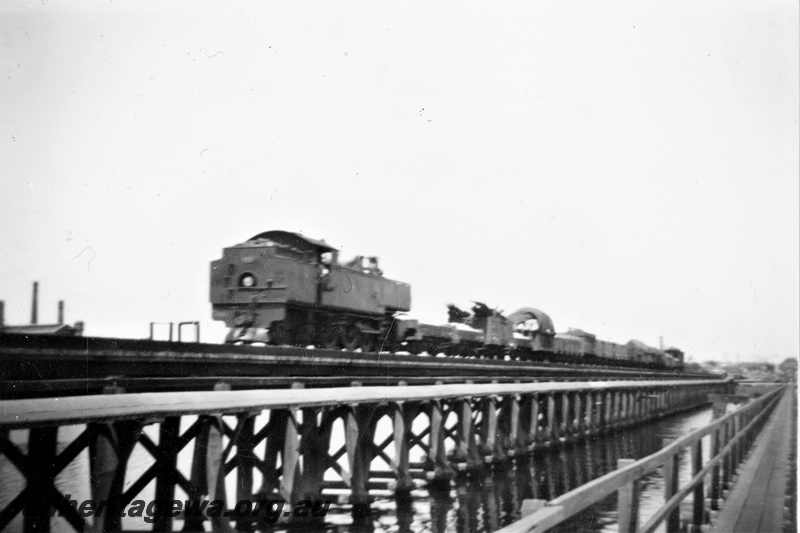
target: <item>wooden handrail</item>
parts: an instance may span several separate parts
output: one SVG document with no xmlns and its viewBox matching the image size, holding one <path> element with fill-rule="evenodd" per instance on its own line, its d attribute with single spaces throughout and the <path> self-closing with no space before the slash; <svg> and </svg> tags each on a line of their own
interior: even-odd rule
<svg viewBox="0 0 800 533">
<path fill-rule="evenodd" d="M 555 392 L 604 391 L 702 387 L 706 385 L 720 385 L 726 383 L 717 380 L 699 381 L 672 381 L 630 381 L 566 383 L 474 384 L 463 385 L 342 387 L 298 390 L 266 390 L 144 393 L 109 395 L 81 396 L 0 401 L 0 427 L 15 428 L 108 421 L 149 417 L 214 414 L 237 414 L 245 411 L 254 412 L 272 409 L 301 408 L 354 403 L 373 403 L 407 401 L 424 401 L 461 397 L 465 398 L 495 395 L 542 394 Z"/>
<path fill-rule="evenodd" d="M 739 430 L 735 436 L 710 460 L 708 465 L 694 476 L 689 486 L 679 490 L 656 514 L 641 530 L 651 531 L 672 512 L 710 470 L 731 452 L 743 435 L 750 430 L 768 413 L 767 406 L 777 401 L 786 388 L 780 388 L 763 396 L 711 423 L 707 426 L 678 439 L 657 452 L 587 483 L 548 502 L 539 510 L 501 529 L 498 533 L 513 533 L 545 531 L 602 499 L 649 474 L 688 447 L 693 445 L 738 417 L 758 409 L 762 411 L 744 428 Z"/>
<path fill-rule="evenodd" d="M 679 506 L 681 501 L 688 496 L 697 485 L 702 482 L 706 475 L 710 473 L 711 469 L 719 463 L 732 451 L 736 444 L 766 416 L 772 412 L 765 408 L 753 418 L 747 426 L 739 431 L 719 453 L 709 460 L 708 464 L 704 467 L 682 488 L 653 515 L 647 523 L 640 528 L 641 533 L 649 533 L 655 530 L 671 511 L 675 510 Z M 770 394 L 774 394 L 778 391 L 774 391 Z M 779 400 L 776 396 L 775 401 Z"/>
</svg>

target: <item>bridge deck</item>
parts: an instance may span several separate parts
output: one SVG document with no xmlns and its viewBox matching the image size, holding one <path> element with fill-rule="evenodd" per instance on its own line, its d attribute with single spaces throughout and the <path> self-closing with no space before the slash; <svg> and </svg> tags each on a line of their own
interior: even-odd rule
<svg viewBox="0 0 800 533">
<path fill-rule="evenodd" d="M 577 357 L 567 362 L 545 362 L 546 354 L 539 354 L 531 360 L 502 360 L 355 352 L 270 346 L 244 346 L 88 337 L 67 337 L 24 335 L 1 333 L 0 338 L 0 399 L 100 395 L 109 385 L 129 392 L 210 391 L 220 382 L 236 390 L 263 388 L 290 388 L 294 382 L 301 382 L 309 387 L 349 385 L 354 380 L 366 385 L 391 385 L 403 380 L 410 384 L 434 385 L 437 381 L 460 382 L 472 381 L 488 383 L 492 381 L 545 380 L 589 381 L 623 379 L 627 380 L 714 379 L 713 375 L 653 369 L 599 366 Z M 633 364 L 619 360 L 618 364 Z"/>
<path fill-rule="evenodd" d="M 730 495 L 720 516 L 712 531 L 716 533 L 759 533 L 782 532 L 784 528 L 783 511 L 790 465 L 791 432 L 796 429 L 796 425 L 792 420 L 792 404 L 795 400 L 796 391 L 790 390 L 784 397 L 765 430 L 759 438 L 753 452 L 741 472 L 739 479 Z"/>
</svg>

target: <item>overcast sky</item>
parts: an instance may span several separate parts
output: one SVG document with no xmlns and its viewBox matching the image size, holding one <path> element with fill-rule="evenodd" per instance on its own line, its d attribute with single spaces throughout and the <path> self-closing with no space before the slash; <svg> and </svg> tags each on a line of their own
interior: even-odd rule
<svg viewBox="0 0 800 533">
<path fill-rule="evenodd" d="M 88 335 L 145 337 L 150 321 L 202 320 L 203 341 L 222 342 L 225 326 L 212 322 L 208 298 L 209 264 L 228 247 L 270 228 L 297 231 L 340 247 L 344 254 L 379 255 L 386 276 L 411 283 L 414 315 L 434 323 L 446 321 L 446 304 L 480 300 L 509 312 L 531 305 L 550 313 L 558 331 L 577 326 L 608 340 L 675 344 L 696 359 L 782 359 L 798 354 L 799 197 L 798 138 L 798 5 L 792 1 L 548 2 L 143 2 L 5 0 L 0 7 L 2 78 L 0 87 L 0 289 L 8 324 L 29 322 L 31 282 L 40 281 L 40 322 L 55 322 L 57 300 L 67 301 L 67 321 L 85 320 Z"/>
</svg>

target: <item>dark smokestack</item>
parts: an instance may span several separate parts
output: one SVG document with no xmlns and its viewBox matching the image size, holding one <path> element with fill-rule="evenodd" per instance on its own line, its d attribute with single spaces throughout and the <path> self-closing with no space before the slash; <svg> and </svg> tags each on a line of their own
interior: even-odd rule
<svg viewBox="0 0 800 533">
<path fill-rule="evenodd" d="M 32 309 L 31 314 L 31 324 L 38 324 L 38 282 L 34 282 L 33 285 Z"/>
<path fill-rule="evenodd" d="M 61 300 L 58 303 L 58 325 L 62 325 L 64 322 L 64 302 L 65 301 Z"/>
<path fill-rule="evenodd" d="M 4 302 L 0 300 L 0 329 L 1 331 L 4 326 Z"/>
</svg>

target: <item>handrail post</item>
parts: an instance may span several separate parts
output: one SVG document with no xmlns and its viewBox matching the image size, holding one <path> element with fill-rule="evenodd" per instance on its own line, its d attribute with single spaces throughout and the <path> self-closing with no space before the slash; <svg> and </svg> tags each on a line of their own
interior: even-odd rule
<svg viewBox="0 0 800 533">
<path fill-rule="evenodd" d="M 443 402 L 442 400 L 432 400 L 430 403 L 429 421 L 430 420 L 428 467 L 433 471 L 429 479 L 431 488 L 450 490 L 450 480 L 454 477 L 454 473 L 447 460 L 445 447 L 446 429 L 445 425 L 446 419 Z M 441 381 L 436 383 L 441 386 Z"/>
<path fill-rule="evenodd" d="M 377 407 L 374 403 L 363 404 L 349 404 L 344 420 L 345 432 L 345 444 L 350 470 L 350 495 L 349 499 L 352 506 L 353 519 L 360 521 L 367 517 L 372 499 L 369 493 L 369 483 L 370 465 L 375 455 L 375 451 L 372 445 L 374 439 L 375 421 L 373 417 Z"/>
<path fill-rule="evenodd" d="M 90 485 L 93 500 L 107 502 L 104 510 L 94 517 L 94 526 L 96 531 L 109 531 L 118 530 L 121 525 L 121 512 L 124 508 L 123 499 L 125 474 L 128 460 L 137 442 L 143 426 L 140 420 L 125 420 L 110 423 L 92 422 L 86 426 L 89 435 Z"/>
<path fill-rule="evenodd" d="M 710 488 L 711 510 L 717 510 L 720 497 L 720 463 L 718 462 L 712 467 L 711 476 Z M 716 457 L 719 453 L 721 448 L 720 429 L 718 428 L 710 433 L 711 440 L 710 445 L 710 454 L 712 458 Z"/>
<path fill-rule="evenodd" d="M 695 531 L 699 531 L 704 522 L 705 515 L 704 498 L 704 483 L 702 479 L 694 489 L 693 494 L 693 525 Z M 695 477 L 703 468 L 702 447 L 702 439 L 698 439 L 692 446 L 691 452 L 692 456 L 692 473 Z"/>
<path fill-rule="evenodd" d="M 665 502 L 670 500 L 678 491 L 679 487 L 679 454 L 675 453 L 667 459 L 664 465 L 665 491 Z M 680 509 L 677 508 L 669 513 L 666 522 L 666 529 L 667 533 L 677 532 L 680 527 Z M 662 445 L 664 447 L 668 446 L 672 441 L 668 439 L 664 439 Z"/>
<path fill-rule="evenodd" d="M 28 449 L 29 457 L 36 461 L 36 467 L 27 473 L 27 488 L 32 494 L 23 505 L 23 526 L 25 532 L 34 531 L 50 531 L 50 512 L 53 502 L 47 499 L 56 477 L 57 440 L 58 426 L 38 428 L 31 428 L 29 432 Z"/>
<path fill-rule="evenodd" d="M 740 463 L 743 460 L 745 448 L 745 443 L 740 439 L 735 446 L 734 463 L 734 472 L 738 471 Z M 734 435 L 738 436 L 744 426 L 741 413 L 737 413 L 734 417 Z"/>
<path fill-rule="evenodd" d="M 500 459 L 504 456 L 501 445 L 502 441 L 502 425 L 498 419 L 497 412 L 497 402 L 494 396 L 487 396 L 480 401 L 480 408 L 482 415 L 482 422 L 480 426 L 480 448 L 474 445 L 474 428 L 470 437 L 473 441 L 468 444 L 470 448 L 474 446 L 479 451 L 481 457 L 478 460 L 493 462 Z M 471 414 L 471 409 L 469 412 L 470 420 L 464 422 L 472 426 Z"/>
<path fill-rule="evenodd" d="M 208 433 L 207 446 L 204 459 L 205 465 L 203 469 L 206 476 L 205 487 L 208 491 L 208 496 L 209 501 L 220 500 L 225 503 L 227 509 L 227 496 L 225 482 L 225 469 L 226 457 L 224 457 L 225 449 L 224 439 L 225 435 L 225 423 L 220 415 L 211 415 L 207 418 L 208 426 Z M 225 517 L 211 517 L 212 530 L 228 530 L 229 522 Z M 215 385 L 215 390 L 229 390 L 228 386 L 224 384 Z"/>
<path fill-rule="evenodd" d="M 472 397 L 466 397 L 455 400 L 455 411 L 458 419 L 457 423 L 456 444 L 453 452 L 453 456 L 456 461 L 465 463 L 466 468 L 470 469 L 478 467 L 483 463 L 478 452 L 475 433 L 475 428 L 473 424 L 473 420 Z"/>
<path fill-rule="evenodd" d="M 393 425 L 395 456 L 391 466 L 395 473 L 396 479 L 395 495 L 396 499 L 405 500 L 409 499 L 411 490 L 415 487 L 410 473 L 409 454 L 409 436 L 415 412 L 407 403 L 400 401 L 393 404 L 391 413 Z M 405 386 L 406 382 L 401 382 L 400 386 Z"/>
<path fill-rule="evenodd" d="M 557 429 L 558 427 L 555 420 L 556 414 L 556 408 L 555 393 L 549 392 L 547 395 L 547 439 L 553 443 L 557 438 Z"/>
<path fill-rule="evenodd" d="M 525 442 L 527 437 L 524 430 L 526 421 L 523 416 L 525 399 L 519 395 L 511 395 L 506 399 L 508 411 L 506 419 L 507 439 L 505 445 L 508 451 L 514 455 L 525 450 L 526 446 Z"/>
<path fill-rule="evenodd" d="M 743 445 L 745 449 L 745 456 L 749 448 L 752 442 L 750 437 L 752 432 L 746 429 L 742 438 Z M 747 410 L 744 416 L 743 427 L 746 428 L 752 420 L 754 416 L 752 410 Z"/>
<path fill-rule="evenodd" d="M 528 439 L 529 445 L 531 450 L 540 444 L 541 434 L 539 430 L 540 400 L 539 394 L 533 394 L 531 400 L 530 421 Z"/>
<path fill-rule="evenodd" d="M 637 406 L 636 397 L 636 392 L 631 390 L 626 392 L 626 415 L 627 421 L 626 425 L 632 425 L 636 423 L 637 417 L 637 412 L 636 408 Z"/>
<path fill-rule="evenodd" d="M 639 479 L 637 478 L 624 485 L 617 491 L 618 497 L 618 519 L 619 533 L 635 533 L 638 531 Z M 637 462 L 632 459 L 619 459 L 617 462 L 617 470 Z"/>
<path fill-rule="evenodd" d="M 180 416 L 169 416 L 160 425 L 158 447 L 161 453 L 160 459 L 156 465 L 156 471 L 155 500 L 159 502 L 170 502 L 174 499 L 176 480 L 174 472 L 177 467 L 178 454 L 180 438 Z M 153 527 L 155 531 L 170 531 L 173 524 L 171 513 L 162 512 L 157 515 Z"/>
<path fill-rule="evenodd" d="M 729 449 L 726 454 L 722 462 L 724 466 L 722 478 L 722 486 L 723 496 L 725 496 L 724 492 L 728 490 L 729 482 L 732 482 L 732 476 L 733 456 L 732 449 Z M 731 435 L 732 425 L 729 418 L 722 426 L 723 440 L 723 448 L 727 447 L 731 440 Z"/>
<path fill-rule="evenodd" d="M 730 456 L 729 454 L 723 454 L 720 461 L 720 486 L 719 490 L 720 500 L 724 498 L 725 494 L 723 492 L 727 490 L 727 486 L 729 471 L 729 465 L 728 461 Z M 723 423 L 719 428 L 720 442 L 720 450 L 721 454 L 726 447 L 729 441 L 729 436 L 727 423 Z"/>
<path fill-rule="evenodd" d="M 255 415 L 247 414 L 240 415 L 241 421 L 241 431 L 238 439 L 236 443 L 236 457 L 237 485 L 236 495 L 237 501 L 248 500 L 252 501 L 254 498 L 253 487 L 253 470 L 257 467 L 258 459 L 254 451 L 256 445 L 255 438 Z M 251 525 L 248 518 L 239 517 L 237 520 L 237 529 L 247 531 Z"/>
<path fill-rule="evenodd" d="M 570 394 L 567 392 L 562 392 L 561 395 L 562 402 L 561 403 L 561 423 L 560 427 L 562 436 L 568 437 L 571 432 L 572 426 L 570 415 Z"/>
<path fill-rule="evenodd" d="M 286 421 L 283 430 L 283 452 L 281 460 L 282 476 L 280 484 L 280 492 L 285 501 L 296 502 L 299 495 L 299 481 L 301 473 L 300 465 L 301 449 L 301 433 L 302 411 L 296 408 L 290 408 L 286 412 Z M 343 420 L 345 427 L 345 440 L 347 438 L 349 415 Z M 302 383 L 293 383 L 292 389 L 300 389 L 304 387 Z M 349 465 L 352 473 L 352 461 Z"/>
<path fill-rule="evenodd" d="M 196 489 L 196 493 L 187 495 L 190 499 L 199 505 L 201 496 L 209 493 L 206 470 L 206 456 L 208 448 L 208 444 L 210 421 L 211 417 L 207 415 L 198 416 L 197 424 L 199 425 L 199 430 L 194 441 L 194 451 L 191 465 L 190 482 Z M 204 531 L 203 527 L 204 517 L 200 516 L 191 516 L 187 515 L 185 519 L 184 531 Z"/>
<path fill-rule="evenodd" d="M 628 424 L 626 425 L 631 425 L 635 423 L 637 419 L 637 408 L 636 395 L 635 391 L 630 390 L 627 394 L 626 413 L 628 420 Z"/>
</svg>

